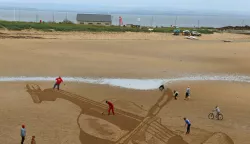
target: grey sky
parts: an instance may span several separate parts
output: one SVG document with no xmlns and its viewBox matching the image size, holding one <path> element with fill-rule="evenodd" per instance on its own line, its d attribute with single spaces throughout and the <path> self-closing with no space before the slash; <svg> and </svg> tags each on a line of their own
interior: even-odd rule
<svg viewBox="0 0 250 144">
<path fill-rule="evenodd" d="M 118 8 L 118 7 L 131 9 L 132 8 L 137 8 L 160 9 L 177 9 L 194 10 L 194 9 L 198 10 L 215 11 L 213 10 L 222 11 L 231 11 L 246 12 L 250 12 L 250 0 L 0 0 L 0 5 L 7 4 L 7 5 L 13 3 L 22 3 L 24 4 L 29 3 L 36 7 L 36 8 L 40 8 L 40 6 L 44 6 L 44 4 L 52 4 L 52 2 L 56 8 L 56 5 L 64 7 L 69 4 L 71 5 L 66 8 L 69 9 L 74 9 L 74 6 L 78 6 L 76 7 L 87 5 L 94 8 L 97 7 L 107 6 L 107 8 L 114 7 Z"/>
</svg>

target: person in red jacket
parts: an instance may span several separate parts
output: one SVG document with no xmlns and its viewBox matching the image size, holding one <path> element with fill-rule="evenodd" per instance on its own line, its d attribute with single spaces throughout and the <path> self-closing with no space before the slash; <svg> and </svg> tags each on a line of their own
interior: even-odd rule
<svg viewBox="0 0 250 144">
<path fill-rule="evenodd" d="M 60 86 L 60 85 L 63 81 L 63 79 L 59 76 L 60 77 L 56 78 L 56 83 L 55 83 L 53 88 L 54 90 L 57 86 L 58 91 Z"/>
<path fill-rule="evenodd" d="M 114 106 L 111 102 L 107 101 L 105 102 L 109 105 L 108 114 L 109 116 L 110 114 L 111 109 L 114 116 L 115 115 L 114 110 Z"/>
</svg>

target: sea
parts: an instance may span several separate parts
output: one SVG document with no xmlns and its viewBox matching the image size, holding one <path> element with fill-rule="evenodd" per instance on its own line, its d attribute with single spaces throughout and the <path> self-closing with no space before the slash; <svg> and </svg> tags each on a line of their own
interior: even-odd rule
<svg viewBox="0 0 250 144">
<path fill-rule="evenodd" d="M 144 26 L 161 26 L 168 27 L 174 25 L 181 27 L 217 27 L 215 28 L 226 26 L 241 26 L 250 25 L 250 16 L 234 16 L 226 15 L 228 16 L 222 15 L 172 15 L 174 14 L 168 15 L 146 15 L 126 14 L 112 14 L 112 25 L 119 25 L 119 17 L 122 17 L 124 25 L 128 24 L 132 24 Z M 77 12 L 63 12 L 47 11 L 31 10 L 9 9 L 0 9 L 0 20 L 15 21 L 38 22 L 41 20 L 47 22 L 60 22 L 66 19 L 71 21 L 75 23 L 76 19 Z"/>
</svg>

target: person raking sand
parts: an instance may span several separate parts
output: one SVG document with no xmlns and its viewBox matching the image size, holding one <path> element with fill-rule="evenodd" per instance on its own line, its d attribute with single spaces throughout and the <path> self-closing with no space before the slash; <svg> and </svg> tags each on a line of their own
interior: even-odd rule
<svg viewBox="0 0 250 144">
<path fill-rule="evenodd" d="M 175 98 L 176 101 L 179 94 L 179 92 L 175 90 L 174 89 L 174 94 L 173 95 Z"/>
<path fill-rule="evenodd" d="M 115 115 L 114 110 L 114 106 L 111 102 L 107 101 L 105 102 L 109 105 L 108 114 L 109 115 L 110 115 L 110 111 L 112 111 L 113 115 Z"/>
<path fill-rule="evenodd" d="M 159 88 L 160 91 L 163 91 L 165 89 L 164 85 L 160 85 Z"/>
<path fill-rule="evenodd" d="M 187 118 L 183 118 L 185 122 L 185 126 L 187 126 L 187 129 L 186 134 L 189 134 L 190 132 L 191 123 Z"/>
<path fill-rule="evenodd" d="M 55 83 L 53 88 L 54 90 L 57 86 L 58 91 L 60 89 L 60 85 L 63 81 L 63 79 L 59 76 L 60 77 L 56 78 L 56 83 Z"/>
</svg>

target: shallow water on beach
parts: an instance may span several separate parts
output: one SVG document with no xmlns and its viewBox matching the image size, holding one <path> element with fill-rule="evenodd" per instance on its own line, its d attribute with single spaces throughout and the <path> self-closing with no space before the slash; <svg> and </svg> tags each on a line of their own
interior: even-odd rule
<svg viewBox="0 0 250 144">
<path fill-rule="evenodd" d="M 196 75 L 192 76 L 188 76 L 172 78 L 154 79 L 134 79 L 114 78 L 98 78 L 78 77 L 63 77 L 64 81 L 67 82 L 92 83 L 90 84 L 105 84 L 113 86 L 116 86 L 124 88 L 142 90 L 151 90 L 156 89 L 162 84 L 166 84 L 178 81 L 202 81 L 206 80 L 213 81 L 224 81 L 237 82 L 241 82 L 250 83 L 250 76 L 236 75 Z M 0 77 L 0 82 L 26 82 L 45 81 L 55 81 L 55 77 L 32 77 L 21 76 L 17 77 Z"/>
</svg>

